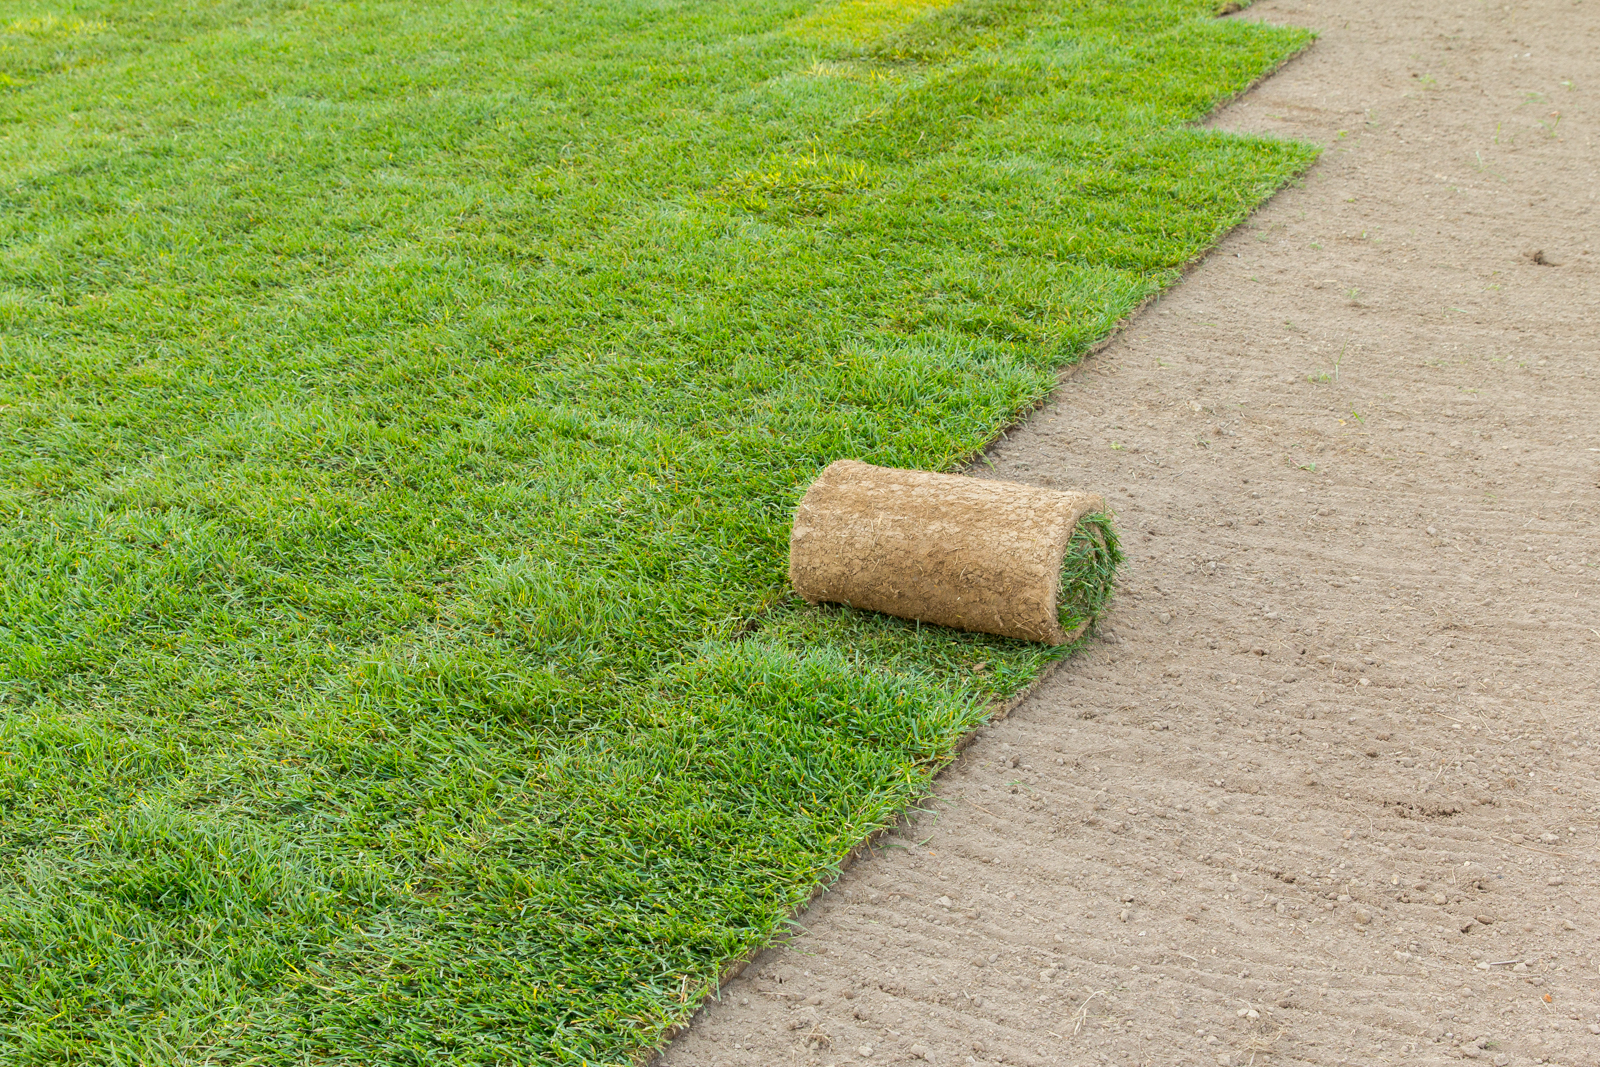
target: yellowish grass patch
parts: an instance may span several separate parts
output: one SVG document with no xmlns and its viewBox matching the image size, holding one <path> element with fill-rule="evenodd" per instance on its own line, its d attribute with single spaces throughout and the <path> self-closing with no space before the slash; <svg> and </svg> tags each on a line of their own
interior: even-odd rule
<svg viewBox="0 0 1600 1067">
<path fill-rule="evenodd" d="M 879 39 L 923 17 L 952 6 L 955 0 L 838 0 L 819 6 L 803 17 L 791 23 L 788 29 L 793 36 L 810 43 L 833 46 L 865 44 Z"/>
</svg>

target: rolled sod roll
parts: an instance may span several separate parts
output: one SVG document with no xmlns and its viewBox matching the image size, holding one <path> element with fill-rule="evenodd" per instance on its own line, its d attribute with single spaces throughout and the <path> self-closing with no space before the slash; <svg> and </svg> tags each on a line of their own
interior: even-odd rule
<svg viewBox="0 0 1600 1067">
<path fill-rule="evenodd" d="M 949 627 L 1059 645 L 1078 639 L 1109 600 L 1121 555 L 1102 496 L 1086 492 L 1055 491 L 1014 483 L 883 467 L 841 459 L 824 468 L 799 503 L 790 539 L 790 579 L 796 591 L 809 603 L 832 602 Z"/>
</svg>

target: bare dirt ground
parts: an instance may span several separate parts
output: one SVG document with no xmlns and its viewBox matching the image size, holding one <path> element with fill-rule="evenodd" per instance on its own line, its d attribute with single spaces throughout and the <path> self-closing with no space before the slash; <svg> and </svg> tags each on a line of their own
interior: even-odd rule
<svg viewBox="0 0 1600 1067">
<path fill-rule="evenodd" d="M 1600 245 L 1600 2 L 1267 0 L 1240 16 L 1311 26 L 1323 35 L 1308 53 L 1216 118 L 1218 126 L 1314 139 L 1328 149 L 1302 186 L 1286 190 L 1062 386 L 1054 402 L 992 451 L 994 477 L 1106 489 L 1115 501 L 1131 558 L 1119 603 L 1090 650 L 1063 665 L 1007 719 L 987 729 L 939 781 L 925 813 L 852 869 L 798 921 L 806 932 L 757 959 L 662 1057 L 663 1065 L 995 1064 L 1600 1063 Z"/>
</svg>

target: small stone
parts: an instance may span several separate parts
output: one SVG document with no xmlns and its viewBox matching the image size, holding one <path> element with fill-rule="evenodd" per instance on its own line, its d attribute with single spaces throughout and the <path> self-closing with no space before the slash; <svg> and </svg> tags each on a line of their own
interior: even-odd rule
<svg viewBox="0 0 1600 1067">
<path fill-rule="evenodd" d="M 1600 1035 L 1600 1023 L 1590 1023 L 1587 1028 L 1590 1033 L 1596 1035 Z"/>
<path fill-rule="evenodd" d="M 1563 920 L 1562 929 L 1566 931 L 1571 931 L 1576 930 L 1576 925 L 1570 920 Z"/>
<path fill-rule="evenodd" d="M 1559 842 L 1559 837 L 1554 833 L 1550 832 L 1546 832 L 1540 835 L 1540 841 L 1546 844 L 1554 844 Z"/>
<path fill-rule="evenodd" d="M 1129 921 L 1131 917 L 1131 912 L 1127 909 L 1122 909 L 1118 916 L 1119 920 L 1125 923 Z"/>
<path fill-rule="evenodd" d="M 1532 985 L 1536 987 L 1544 985 L 1544 979 L 1541 977 L 1535 976 L 1528 979 L 1528 984 Z"/>
<path fill-rule="evenodd" d="M 1520 961 L 1514 965 L 1513 964 L 1512 971 L 1520 973 L 1525 973 L 1529 971 L 1527 964 Z"/>
<path fill-rule="evenodd" d="M 864 1045 L 857 1049 L 858 1055 L 863 1058 L 870 1058 L 873 1053 L 873 1047 L 869 1045 Z"/>
<path fill-rule="evenodd" d="M 1358 908 L 1355 917 L 1357 923 L 1363 925 L 1369 924 L 1373 917 L 1370 911 L 1364 908 Z"/>
<path fill-rule="evenodd" d="M 947 896 L 941 896 L 938 900 L 939 905 L 947 909 L 952 907 L 952 900 Z"/>
<path fill-rule="evenodd" d="M 1163 612 L 1158 615 L 1158 620 L 1163 624 L 1169 624 L 1172 620 L 1172 615 L 1167 612 Z"/>
<path fill-rule="evenodd" d="M 1552 877 L 1547 880 L 1547 884 L 1551 886 L 1559 886 L 1564 884 L 1564 879 L 1558 876 L 1559 877 Z"/>
<path fill-rule="evenodd" d="M 1494 921 L 1492 917 L 1482 914 L 1474 916 L 1475 920 L 1481 924 L 1486 925 L 1491 925 Z"/>
<path fill-rule="evenodd" d="M 1492 1062 L 1497 1067 L 1507 1067 L 1510 1061 L 1509 1055 L 1505 1053 L 1500 1053 L 1495 1055 Z"/>
<path fill-rule="evenodd" d="M 1433 894 L 1433 903 L 1439 906 L 1443 906 L 1447 904 L 1448 900 L 1445 894 L 1441 892 Z"/>
<path fill-rule="evenodd" d="M 927 1046 L 920 1044 L 913 1044 L 907 1050 L 910 1056 L 914 1059 L 919 1059 L 924 1060 L 928 1059 L 929 1051 Z"/>
</svg>

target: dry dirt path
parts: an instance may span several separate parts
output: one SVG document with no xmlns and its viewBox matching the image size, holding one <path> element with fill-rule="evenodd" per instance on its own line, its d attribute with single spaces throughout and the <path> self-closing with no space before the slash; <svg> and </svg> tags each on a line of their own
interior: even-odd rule
<svg viewBox="0 0 1600 1067">
<path fill-rule="evenodd" d="M 1217 118 L 1217 125 L 1315 139 L 1328 149 L 1302 186 L 1287 190 L 1063 385 L 1051 405 L 993 450 L 994 477 L 1110 490 L 1126 533 L 1130 562 L 1119 603 L 1092 649 L 1062 667 L 939 779 L 927 814 L 854 868 L 800 920 L 807 933 L 757 959 L 662 1057 L 665 1065 L 993 1064 L 1600 1063 L 1600 161 L 1600 2 L 1265 0 L 1243 16 L 1313 26 L 1323 35 L 1311 51 Z"/>
</svg>

